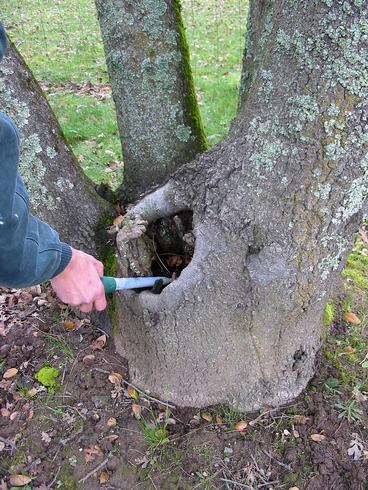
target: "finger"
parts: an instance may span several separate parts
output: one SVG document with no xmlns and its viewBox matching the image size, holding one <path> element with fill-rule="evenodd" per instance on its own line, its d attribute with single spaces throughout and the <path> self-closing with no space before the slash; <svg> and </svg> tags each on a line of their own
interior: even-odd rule
<svg viewBox="0 0 368 490">
<path fill-rule="evenodd" d="M 104 264 L 103 266 L 102 262 L 96 260 L 94 263 L 94 265 L 100 277 L 104 276 L 103 275 L 104 269 Z"/>
<path fill-rule="evenodd" d="M 85 303 L 78 306 L 81 312 L 82 312 L 86 313 L 91 311 L 93 307 L 93 303 Z"/>
<path fill-rule="evenodd" d="M 103 293 L 103 295 L 98 297 L 94 302 L 94 307 L 97 311 L 101 311 L 105 309 L 107 307 L 107 303 L 105 295 Z"/>
</svg>

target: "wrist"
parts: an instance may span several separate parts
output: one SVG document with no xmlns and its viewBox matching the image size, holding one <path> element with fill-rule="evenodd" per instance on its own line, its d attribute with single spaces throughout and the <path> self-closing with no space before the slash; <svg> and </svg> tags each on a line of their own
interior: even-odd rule
<svg viewBox="0 0 368 490">
<path fill-rule="evenodd" d="M 72 259 L 73 251 L 73 250 L 70 246 L 65 243 L 61 243 L 62 246 L 60 263 L 58 268 L 55 272 L 53 278 L 57 276 L 63 272 L 70 263 Z"/>
</svg>

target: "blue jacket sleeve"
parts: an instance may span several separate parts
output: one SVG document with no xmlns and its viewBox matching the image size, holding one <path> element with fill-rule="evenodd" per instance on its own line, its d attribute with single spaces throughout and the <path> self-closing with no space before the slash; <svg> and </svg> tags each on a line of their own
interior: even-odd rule
<svg viewBox="0 0 368 490">
<path fill-rule="evenodd" d="M 72 253 L 70 246 L 60 241 L 58 234 L 45 223 L 33 217 L 29 212 L 28 196 L 18 170 L 19 156 L 19 137 L 17 129 L 12 120 L 0 112 L 0 286 L 19 288 L 41 283 L 54 277 L 63 271 L 70 261 Z"/>
</svg>

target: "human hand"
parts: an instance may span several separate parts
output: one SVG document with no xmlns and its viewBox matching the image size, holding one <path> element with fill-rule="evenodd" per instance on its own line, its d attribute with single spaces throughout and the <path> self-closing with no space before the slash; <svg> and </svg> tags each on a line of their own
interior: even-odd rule
<svg viewBox="0 0 368 490">
<path fill-rule="evenodd" d="M 65 270 L 51 280 L 51 286 L 61 301 L 72 306 L 76 306 L 83 312 L 89 312 L 94 308 L 99 311 L 104 310 L 107 305 L 103 286 L 101 280 L 103 273 L 103 264 L 90 255 L 78 250 L 72 249 L 72 257 Z"/>
</svg>

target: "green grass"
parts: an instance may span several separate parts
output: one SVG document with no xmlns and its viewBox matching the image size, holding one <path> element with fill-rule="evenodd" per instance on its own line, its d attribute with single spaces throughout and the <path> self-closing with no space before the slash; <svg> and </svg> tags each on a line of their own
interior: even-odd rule
<svg viewBox="0 0 368 490">
<path fill-rule="evenodd" d="M 65 135 L 87 175 L 97 182 L 106 181 L 115 186 L 122 180 L 122 155 L 113 103 L 111 97 L 103 99 L 87 94 L 79 85 L 89 82 L 94 86 L 100 86 L 108 83 L 107 69 L 93 0 L 11 0 L 2 6 L 2 18 L 12 39 L 16 44 L 37 79 L 45 85 L 48 98 L 60 122 Z M 193 74 L 206 133 L 210 144 L 216 143 L 226 135 L 230 122 L 235 116 L 246 20 L 248 0 L 182 0 L 183 12 L 191 53 Z"/>
</svg>

